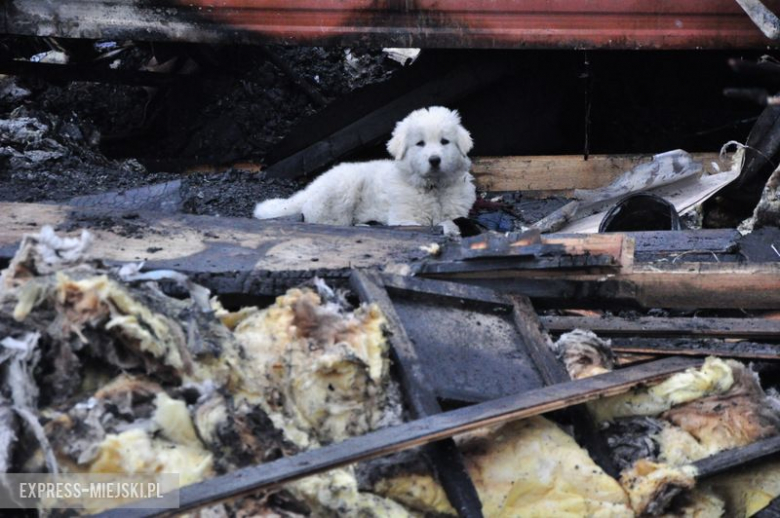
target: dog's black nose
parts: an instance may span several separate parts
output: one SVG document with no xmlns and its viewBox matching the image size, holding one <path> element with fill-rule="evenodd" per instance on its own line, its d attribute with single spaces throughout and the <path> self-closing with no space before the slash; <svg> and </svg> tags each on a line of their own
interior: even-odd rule
<svg viewBox="0 0 780 518">
<path fill-rule="evenodd" d="M 434 167 L 438 167 L 439 166 L 441 162 L 441 158 L 438 156 L 430 156 L 429 161 L 430 165 Z"/>
</svg>

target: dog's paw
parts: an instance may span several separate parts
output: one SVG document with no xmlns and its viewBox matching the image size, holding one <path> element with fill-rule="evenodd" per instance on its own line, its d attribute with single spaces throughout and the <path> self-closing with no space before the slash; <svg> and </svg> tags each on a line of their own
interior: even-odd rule
<svg viewBox="0 0 780 518">
<path fill-rule="evenodd" d="M 441 226 L 445 235 L 450 236 L 460 236 L 460 230 L 457 224 L 450 220 L 440 222 L 439 226 Z"/>
</svg>

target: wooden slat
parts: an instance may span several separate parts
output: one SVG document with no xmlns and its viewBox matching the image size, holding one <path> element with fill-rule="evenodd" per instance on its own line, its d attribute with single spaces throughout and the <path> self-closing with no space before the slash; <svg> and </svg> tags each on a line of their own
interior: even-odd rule
<svg viewBox="0 0 780 518">
<path fill-rule="evenodd" d="M 609 336 L 688 336 L 734 338 L 773 339 L 780 338 L 780 325 L 774 321 L 758 318 L 678 318 L 644 317 L 633 319 L 614 317 L 609 318 L 565 316 L 545 316 L 540 318 L 547 329 L 554 332 L 564 332 L 579 328 L 588 329 L 600 335 Z"/>
<path fill-rule="evenodd" d="M 515 295 L 509 297 L 513 305 L 513 320 L 524 339 L 525 349 L 531 356 L 540 372 L 546 385 L 553 385 L 567 382 L 571 379 L 562 362 L 557 359 L 552 351 L 550 339 L 543 330 L 542 325 L 529 299 L 523 296 Z M 588 451 L 593 460 L 609 475 L 615 477 L 619 476 L 619 472 L 611 457 L 608 445 L 603 435 L 599 432 L 597 424 L 592 415 L 585 405 L 578 405 L 568 409 L 578 440 Z"/>
<path fill-rule="evenodd" d="M 780 309 L 780 263 L 741 264 L 737 263 L 681 263 L 676 264 L 662 263 L 649 264 L 635 263 L 633 268 L 613 273 L 606 272 L 586 273 L 576 271 L 500 270 L 492 267 L 480 272 L 473 268 L 470 272 L 431 275 L 433 277 L 459 281 L 512 293 L 519 293 L 542 301 L 546 306 L 571 307 L 574 302 L 580 308 L 611 302 L 633 303 L 646 308 L 700 309 L 704 308 Z"/>
<path fill-rule="evenodd" d="M 180 489 L 180 507 L 174 511 L 180 513 L 262 490 L 278 487 L 306 476 L 415 447 L 484 427 L 542 414 L 600 398 L 622 393 L 639 384 L 652 382 L 688 368 L 700 365 L 702 361 L 680 358 L 669 358 L 620 370 L 589 378 L 542 388 L 468 407 L 431 416 L 349 439 L 345 441 L 261 465 L 245 468 Z M 117 508 L 103 513 L 97 516 L 123 518 L 157 516 L 165 515 L 167 511 Z"/>
<path fill-rule="evenodd" d="M 740 466 L 762 459 L 767 458 L 780 452 L 780 436 L 775 436 L 770 438 L 761 440 L 746 446 L 727 450 L 697 461 L 693 464 L 697 469 L 697 478 L 701 479 L 717 475 L 723 473 Z"/>
<path fill-rule="evenodd" d="M 478 189 L 490 191 L 541 191 L 548 195 L 570 196 L 575 189 L 595 189 L 607 185 L 623 173 L 644 162 L 652 161 L 653 154 L 634 154 L 632 155 L 592 155 L 586 160 L 581 156 L 566 155 L 560 156 L 521 156 L 499 157 L 477 157 L 473 159 L 472 173 L 475 177 Z M 692 158 L 703 162 L 706 171 L 714 160 L 723 171 L 730 167 L 720 160 L 717 153 L 694 153 Z"/>
<path fill-rule="evenodd" d="M 713 339 L 680 338 L 660 340 L 656 338 L 628 338 L 618 337 L 612 339 L 612 350 L 620 354 L 666 356 L 713 356 L 751 361 L 780 361 L 780 344 L 772 344 L 740 341 L 736 342 L 727 340 Z"/>
<path fill-rule="evenodd" d="M 360 297 L 362 301 L 377 304 L 385 317 L 390 333 L 389 338 L 395 362 L 398 368 L 405 397 L 409 405 L 413 418 L 417 419 L 431 415 L 439 414 L 442 410 L 432 386 L 428 381 L 423 365 L 419 358 L 414 345 L 410 340 L 387 292 L 382 284 L 382 280 L 378 272 L 355 270 L 351 277 L 351 284 Z M 482 507 L 479 496 L 467 471 L 460 452 L 452 439 L 448 438 L 424 447 L 425 452 L 431 462 L 431 466 L 447 495 L 449 501 L 461 517 L 482 518 Z"/>
</svg>

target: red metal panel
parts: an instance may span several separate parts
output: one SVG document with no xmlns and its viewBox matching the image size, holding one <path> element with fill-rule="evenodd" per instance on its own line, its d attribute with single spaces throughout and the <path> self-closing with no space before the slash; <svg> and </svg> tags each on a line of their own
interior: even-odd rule
<svg viewBox="0 0 780 518">
<path fill-rule="evenodd" d="M 503 48 L 760 48 L 773 45 L 754 25 L 734 0 L 0 0 L 0 32 L 61 37 L 196 41 L 201 42 L 339 44 L 363 43 L 386 46 Z M 780 12 L 780 0 L 766 0 L 767 7 Z"/>
<path fill-rule="evenodd" d="M 347 41 L 362 40 L 383 44 L 405 43 L 411 46 L 601 48 L 747 48 L 771 45 L 733 0 L 419 0 L 413 1 L 325 0 L 178 0 L 184 5 L 200 7 L 211 18 L 239 29 L 282 40 L 300 42 Z M 770 1 L 766 4 L 773 10 L 780 8 L 780 1 Z"/>
</svg>

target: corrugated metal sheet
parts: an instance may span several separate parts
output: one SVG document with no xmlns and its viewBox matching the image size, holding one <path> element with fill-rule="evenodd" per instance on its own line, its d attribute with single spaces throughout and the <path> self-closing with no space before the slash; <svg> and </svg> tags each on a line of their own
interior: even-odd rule
<svg viewBox="0 0 780 518">
<path fill-rule="evenodd" d="M 323 44 L 367 44 L 389 46 L 502 48 L 759 48 L 773 44 L 754 25 L 734 0 L 342 0 L 5 0 L 0 25 L 8 33 L 69 37 L 156 39 L 191 41 L 269 42 Z M 780 8 L 780 0 L 764 2 L 777 13 Z"/>
</svg>

